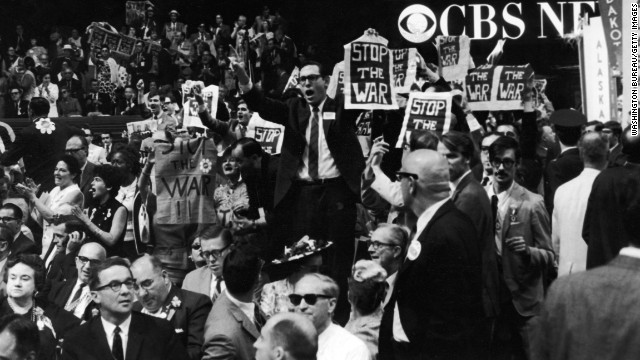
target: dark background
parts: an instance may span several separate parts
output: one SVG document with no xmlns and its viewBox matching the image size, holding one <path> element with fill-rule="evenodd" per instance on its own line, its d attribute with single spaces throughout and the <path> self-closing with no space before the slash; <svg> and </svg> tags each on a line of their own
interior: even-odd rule
<svg viewBox="0 0 640 360">
<path fill-rule="evenodd" d="M 342 45 L 362 35 L 367 28 L 372 27 L 389 40 L 390 48 L 417 47 L 427 62 L 436 62 L 436 52 L 432 43 L 436 36 L 426 43 L 417 45 L 404 40 L 397 29 L 398 17 L 404 8 L 415 3 L 422 3 L 432 9 L 438 18 L 443 9 L 452 3 L 447 1 L 422 2 L 405 0 L 279 0 L 269 1 L 247 0 L 238 1 L 222 0 L 154 0 L 157 20 L 160 26 L 167 19 L 169 10 L 176 9 L 182 14 L 181 20 L 190 25 L 190 31 L 196 31 L 196 25 L 202 22 L 212 24 L 217 13 L 221 13 L 230 27 L 240 14 L 245 14 L 250 25 L 257 14 L 261 14 L 262 6 L 268 5 L 273 12 L 278 8 L 289 25 L 288 34 L 292 37 L 300 53 L 309 44 L 316 44 L 321 52 L 320 59 L 329 69 L 344 56 Z M 499 64 L 520 64 L 531 63 L 538 77 L 549 79 L 547 94 L 557 108 L 580 107 L 580 87 L 578 67 L 578 48 L 562 39 L 555 31 L 547 19 L 544 23 L 547 39 L 537 39 L 540 29 L 540 10 L 536 1 L 520 0 L 526 29 L 523 36 L 516 40 L 507 39 L 504 49 L 504 54 Z M 125 0 L 0 0 L 0 14 L 4 20 L 0 26 L 0 34 L 12 34 L 16 24 L 23 23 L 28 36 L 37 36 L 44 45 L 53 26 L 59 26 L 65 38 L 73 26 L 82 31 L 93 21 L 106 21 L 118 29 L 125 23 Z M 502 8 L 511 1 L 499 0 L 472 1 L 460 0 L 454 2 L 461 5 L 485 3 L 494 6 L 496 13 L 495 21 L 498 26 L 498 35 L 492 40 L 472 40 L 471 54 L 476 65 L 483 65 L 487 56 L 493 49 L 502 31 Z M 460 33 L 463 26 L 467 26 L 468 36 L 473 31 L 471 27 L 472 9 L 468 7 L 465 20 L 455 8 L 450 14 L 450 26 L 452 35 Z M 566 3 L 564 10 L 565 20 L 565 32 L 571 32 L 573 7 Z M 506 24 L 509 34 L 516 34 L 519 29 Z M 556 2 L 550 1 L 552 7 L 559 13 L 560 5 Z"/>
</svg>

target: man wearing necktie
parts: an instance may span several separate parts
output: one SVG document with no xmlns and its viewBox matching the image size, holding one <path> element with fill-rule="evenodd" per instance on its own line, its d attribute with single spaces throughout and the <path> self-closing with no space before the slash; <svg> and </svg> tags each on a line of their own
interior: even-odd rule
<svg viewBox="0 0 640 360">
<path fill-rule="evenodd" d="M 346 322 L 348 317 L 347 288 L 346 280 L 350 272 L 354 251 L 353 241 L 355 236 L 356 202 L 360 200 L 360 176 L 366 165 L 355 132 L 355 122 L 359 112 L 344 110 L 342 97 L 335 100 L 326 95 L 325 79 L 321 64 L 310 61 L 300 69 L 299 86 L 304 98 L 296 97 L 283 102 L 266 98 L 262 92 L 253 86 L 243 66 L 233 63 L 244 99 L 251 110 L 259 113 L 263 119 L 285 125 L 285 133 L 276 183 L 274 205 L 281 228 L 287 231 L 281 235 L 290 244 L 306 235 L 313 239 L 322 239 L 335 242 L 334 253 L 329 262 L 342 289 L 336 313 L 337 322 Z"/>
</svg>

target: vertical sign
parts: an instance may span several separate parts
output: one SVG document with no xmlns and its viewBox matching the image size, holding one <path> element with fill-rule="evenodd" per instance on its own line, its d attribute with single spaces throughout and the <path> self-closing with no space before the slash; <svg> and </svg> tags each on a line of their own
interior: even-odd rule
<svg viewBox="0 0 640 360">
<path fill-rule="evenodd" d="M 601 17 L 594 17 L 590 19 L 590 24 L 584 28 L 583 32 L 584 40 L 583 46 L 584 56 L 584 89 L 586 101 L 584 108 L 586 110 L 585 114 L 589 120 L 596 120 L 605 122 L 616 118 L 615 107 L 611 104 L 615 104 L 616 92 L 615 86 L 611 87 L 612 77 L 608 51 Z"/>
</svg>

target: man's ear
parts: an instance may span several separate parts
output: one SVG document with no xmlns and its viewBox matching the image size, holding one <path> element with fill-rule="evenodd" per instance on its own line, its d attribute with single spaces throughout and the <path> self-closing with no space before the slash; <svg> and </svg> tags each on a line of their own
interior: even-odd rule
<svg viewBox="0 0 640 360">
<path fill-rule="evenodd" d="M 99 304 L 101 303 L 101 299 L 100 294 L 96 291 L 91 291 L 91 296 L 94 303 Z"/>
<path fill-rule="evenodd" d="M 8 250 L 9 246 L 7 241 L 0 241 L 0 251 L 4 252 L 4 251 Z"/>
<path fill-rule="evenodd" d="M 335 312 L 336 305 L 337 303 L 337 299 L 335 298 L 330 298 L 332 299 L 328 299 L 328 309 L 329 313 L 333 315 Z"/>
</svg>

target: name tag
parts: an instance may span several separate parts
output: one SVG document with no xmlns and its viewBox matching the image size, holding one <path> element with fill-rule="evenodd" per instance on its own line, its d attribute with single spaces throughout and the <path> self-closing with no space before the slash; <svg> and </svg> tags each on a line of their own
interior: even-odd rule
<svg viewBox="0 0 640 360">
<path fill-rule="evenodd" d="M 336 113 L 334 112 L 324 112 L 323 115 L 323 120 L 335 120 L 336 118 Z"/>
</svg>

